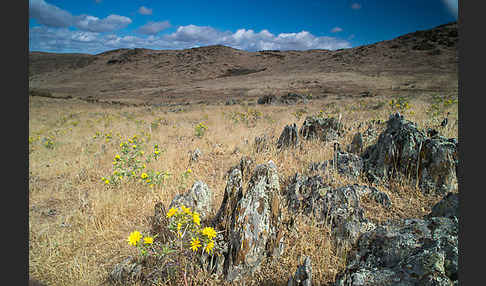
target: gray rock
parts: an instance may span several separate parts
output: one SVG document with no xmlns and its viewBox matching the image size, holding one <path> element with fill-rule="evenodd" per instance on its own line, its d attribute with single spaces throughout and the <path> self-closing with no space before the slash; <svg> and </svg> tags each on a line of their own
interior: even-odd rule
<svg viewBox="0 0 486 286">
<path fill-rule="evenodd" d="M 439 218 L 435 217 L 428 219 L 406 219 L 387 223 L 363 234 L 358 240 L 355 248 L 350 255 L 345 271 L 338 275 L 335 285 L 451 285 L 458 280 L 458 223 L 457 219 Z"/>
<path fill-rule="evenodd" d="M 308 116 L 305 120 L 299 132 L 302 138 L 307 140 L 314 139 L 318 139 L 325 142 L 329 141 L 336 140 L 345 133 L 338 119 L 332 118 L 323 118 L 315 116 Z"/>
<path fill-rule="evenodd" d="M 348 177 L 349 178 L 355 179 L 362 175 L 363 167 L 363 162 L 362 158 L 357 155 L 350 153 L 336 151 L 334 155 L 334 159 L 321 162 L 312 163 L 308 166 L 310 171 L 320 171 L 324 172 L 328 169 L 334 169 L 340 174 Z"/>
<path fill-rule="evenodd" d="M 206 219 L 208 215 L 211 211 L 212 198 L 213 196 L 212 192 L 209 188 L 204 182 L 200 181 L 196 181 L 190 190 L 183 194 L 176 195 L 171 202 L 169 206 L 169 209 L 173 207 L 179 207 L 183 205 L 192 209 L 191 210 L 199 213 L 201 220 Z"/>
<path fill-rule="evenodd" d="M 258 97 L 257 103 L 260 104 L 275 104 L 277 100 L 277 99 L 275 95 L 265 95 L 259 98 Z"/>
<path fill-rule="evenodd" d="M 364 217 L 364 211 L 359 202 L 362 196 L 369 195 L 386 208 L 391 207 L 391 202 L 388 196 L 374 188 L 366 186 L 361 186 L 357 184 L 334 189 L 325 183 L 323 178 L 318 175 L 312 177 L 308 177 L 297 173 L 291 180 L 284 191 L 287 205 L 290 211 L 296 213 L 301 212 L 305 215 L 314 217 L 318 224 L 330 223 L 333 230 L 333 234 L 339 243 L 353 244 L 361 233 L 376 227 Z"/>
<path fill-rule="evenodd" d="M 266 134 L 262 134 L 262 135 L 255 137 L 254 146 L 255 152 L 259 153 L 268 150 L 270 145 L 270 141 L 271 141 L 268 135 Z"/>
<path fill-rule="evenodd" d="M 357 132 L 354 136 L 351 143 L 348 147 L 348 152 L 351 153 L 357 154 L 361 154 L 363 146 L 363 137 L 361 133 L 359 132 Z"/>
<path fill-rule="evenodd" d="M 298 145 L 299 141 L 298 135 L 298 131 L 297 127 L 295 123 L 291 124 L 293 125 L 286 125 L 279 138 L 277 142 L 277 148 L 279 149 L 289 147 L 295 147 Z"/>
<path fill-rule="evenodd" d="M 457 186 L 456 165 L 457 167 L 457 143 L 453 140 L 441 137 L 428 138 L 423 132 L 419 131 L 416 125 L 412 122 L 406 120 L 398 113 L 390 116 L 388 121 L 386 130 L 380 134 L 377 143 L 367 148 L 362 156 L 364 165 L 364 171 L 371 182 L 380 182 L 399 175 L 409 179 L 411 184 L 417 184 L 423 192 L 429 192 L 446 193 Z"/>
<path fill-rule="evenodd" d="M 227 180 L 223 200 L 219 209 L 215 217 L 213 224 L 217 230 L 222 230 L 225 237 L 227 238 L 230 232 L 234 227 L 235 222 L 234 219 L 233 214 L 236 210 L 237 205 L 243 196 L 242 179 L 242 171 L 238 168 L 232 168 Z"/>
<path fill-rule="evenodd" d="M 202 154 L 202 153 L 199 148 L 197 148 L 192 152 L 190 152 L 190 160 L 188 161 L 193 162 L 197 162 L 200 157 Z"/>
<path fill-rule="evenodd" d="M 224 272 L 225 278 L 229 281 L 239 280 L 246 275 L 250 274 L 259 269 L 261 263 L 265 257 L 270 255 L 275 257 L 281 254 L 283 245 L 283 228 L 281 222 L 281 215 L 278 172 L 274 163 L 270 160 L 268 163 L 256 166 L 250 179 L 247 190 L 237 204 L 236 209 L 232 214 L 232 220 L 234 220 L 234 226 L 230 234 L 228 244 L 228 251 L 225 255 L 224 268 Z"/>
<path fill-rule="evenodd" d="M 252 158 L 248 156 L 242 156 L 238 164 L 232 167 L 226 172 L 225 177 L 226 178 L 228 178 L 234 169 L 236 168 L 240 170 L 242 179 L 245 180 L 251 175 L 252 168 L 254 167 L 254 162 Z"/>
<path fill-rule="evenodd" d="M 134 258 L 129 257 L 121 262 L 115 265 L 113 269 L 109 274 L 109 278 L 110 282 L 119 285 L 126 285 L 137 281 L 141 281 L 143 278 L 142 265 L 136 262 Z"/>
<path fill-rule="evenodd" d="M 288 281 L 287 286 L 311 286 L 312 284 L 312 268 L 311 261 L 310 257 L 306 256 L 303 263 L 299 265 L 293 277 L 291 277 Z"/>
<path fill-rule="evenodd" d="M 277 101 L 283 104 L 294 104 L 301 103 L 305 104 L 309 102 L 308 101 L 307 96 L 299 94 L 293 93 L 288 93 L 288 94 L 280 96 L 279 100 Z"/>
<path fill-rule="evenodd" d="M 458 220 L 459 216 L 459 198 L 458 194 L 452 193 L 448 193 L 444 198 L 432 207 L 432 210 L 428 217 L 444 217 L 451 218 L 456 217 Z"/>
</svg>

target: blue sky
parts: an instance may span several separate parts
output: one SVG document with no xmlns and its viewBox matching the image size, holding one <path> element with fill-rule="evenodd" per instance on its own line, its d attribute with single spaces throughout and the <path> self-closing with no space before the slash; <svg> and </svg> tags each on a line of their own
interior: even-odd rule
<svg viewBox="0 0 486 286">
<path fill-rule="evenodd" d="M 80 0 L 76 1 L 54 0 L 29 0 L 29 51 L 89 53 L 93 54 L 119 48 L 182 49 L 217 44 L 221 44 L 239 49 L 252 51 L 269 49 L 292 50 L 349 48 L 391 39 L 410 32 L 427 29 L 457 20 L 458 0 L 392 0 L 382 1 L 360 0 L 343 0 L 257 1 L 253 0 L 241 1 L 194 1 L 184 0 L 172 1 L 128 0 Z"/>
</svg>

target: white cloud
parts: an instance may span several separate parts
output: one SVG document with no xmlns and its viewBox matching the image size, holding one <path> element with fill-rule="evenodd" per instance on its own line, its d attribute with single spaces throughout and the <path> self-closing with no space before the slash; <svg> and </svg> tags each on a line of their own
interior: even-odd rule
<svg viewBox="0 0 486 286">
<path fill-rule="evenodd" d="M 325 49 L 331 50 L 351 47 L 350 43 L 346 40 L 331 37 L 315 36 L 307 31 L 303 31 L 296 33 L 283 33 L 276 35 L 266 30 L 256 32 L 252 30 L 240 29 L 235 32 L 218 30 L 208 26 L 187 25 L 178 27 L 176 31 L 169 34 L 144 36 L 140 37 L 129 35 L 123 37 L 113 33 L 107 34 L 83 31 L 73 31 L 65 28 L 61 29 L 42 27 L 31 28 L 29 35 L 29 49 L 37 51 L 66 52 L 97 53 L 112 49 L 125 48 L 174 49 L 182 49 L 219 44 L 239 49 L 251 51 L 266 50 L 292 50 Z"/>
<path fill-rule="evenodd" d="M 164 21 L 162 22 L 149 22 L 146 24 L 140 27 L 137 31 L 139 33 L 149 35 L 154 35 L 165 29 L 169 28 L 171 26 L 169 22 L 168 21 Z"/>
<path fill-rule="evenodd" d="M 361 4 L 357 3 L 353 3 L 351 6 L 351 7 L 353 10 L 357 10 L 361 9 L 362 5 L 361 7 Z"/>
<path fill-rule="evenodd" d="M 76 19 L 74 25 L 78 28 L 85 31 L 96 32 L 105 32 L 114 31 L 125 27 L 133 21 L 129 18 L 124 16 L 116 15 L 110 15 L 103 19 L 100 19 L 96 17 L 88 15 L 82 15 L 74 18 Z"/>
<path fill-rule="evenodd" d="M 333 33 L 342 32 L 343 30 L 343 29 L 339 27 L 335 27 L 330 31 Z"/>
<path fill-rule="evenodd" d="M 35 19 L 40 24 L 48 27 L 65 28 L 73 26 L 83 31 L 96 32 L 105 32 L 117 30 L 125 27 L 133 21 L 130 18 L 118 15 L 110 15 L 104 19 L 100 19 L 94 16 L 88 15 L 73 16 L 69 12 L 58 7 L 47 3 L 43 0 L 29 0 L 29 17 Z"/>
<path fill-rule="evenodd" d="M 140 14 L 145 15 L 151 15 L 152 13 L 152 9 L 150 9 L 144 6 L 141 6 L 138 11 Z"/>
<path fill-rule="evenodd" d="M 458 17 L 458 0 L 442 0 L 442 1 L 446 6 L 448 10 L 451 14 L 452 15 L 456 18 Z"/>
<path fill-rule="evenodd" d="M 53 5 L 47 3 L 43 0 L 29 0 L 29 17 L 34 19 L 41 24 L 51 27 L 68 27 L 72 25 L 73 21 L 73 16 L 68 12 Z"/>
</svg>

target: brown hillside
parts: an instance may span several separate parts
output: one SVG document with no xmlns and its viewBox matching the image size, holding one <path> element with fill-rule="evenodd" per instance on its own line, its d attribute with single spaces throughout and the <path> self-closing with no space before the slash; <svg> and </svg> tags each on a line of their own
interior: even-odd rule
<svg viewBox="0 0 486 286">
<path fill-rule="evenodd" d="M 252 100 L 261 95 L 290 92 L 309 92 L 318 97 L 331 95 L 352 96 L 364 91 L 370 91 L 375 94 L 388 94 L 397 88 L 414 90 L 457 90 L 457 70 L 458 66 L 457 45 L 458 40 L 457 23 L 451 23 L 431 29 L 407 34 L 394 39 L 364 46 L 341 50 L 271 51 L 248 52 L 220 45 L 180 50 L 120 49 L 94 55 L 80 54 L 61 54 L 34 52 L 29 53 L 29 88 L 43 88 L 61 96 L 68 95 L 79 98 L 94 98 L 100 100 L 114 100 L 140 103 L 157 104 L 183 102 L 222 102 L 228 97 Z"/>
</svg>

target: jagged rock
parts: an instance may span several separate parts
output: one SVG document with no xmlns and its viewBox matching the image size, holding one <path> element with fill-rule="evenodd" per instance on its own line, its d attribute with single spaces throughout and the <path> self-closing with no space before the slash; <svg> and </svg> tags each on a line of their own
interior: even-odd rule
<svg viewBox="0 0 486 286">
<path fill-rule="evenodd" d="M 359 154 L 362 152 L 363 144 L 363 137 L 361 133 L 359 132 L 354 135 L 354 136 L 351 143 L 348 147 L 348 152 L 350 153 Z"/>
<path fill-rule="evenodd" d="M 302 137 L 307 140 L 314 139 L 318 139 L 322 141 L 328 141 L 337 140 L 344 132 L 340 122 L 334 118 L 323 118 L 315 116 L 307 116 L 299 132 Z"/>
<path fill-rule="evenodd" d="M 293 125 L 286 125 L 279 138 L 277 142 L 277 147 L 278 149 L 292 146 L 292 147 L 296 147 L 297 146 L 299 142 L 298 137 L 298 131 L 297 127 L 295 123 L 291 124 Z"/>
<path fill-rule="evenodd" d="M 350 285 L 452 285 L 458 281 L 458 219 L 450 219 L 443 217 L 434 217 L 429 219 L 407 219 L 396 222 L 389 222 L 371 231 L 364 233 L 359 239 L 354 250 L 351 254 L 344 272 L 338 275 L 335 285 L 339 286 Z"/>
<path fill-rule="evenodd" d="M 252 169 L 254 165 L 254 162 L 252 158 L 248 156 L 242 156 L 238 164 L 230 168 L 226 173 L 224 177 L 224 178 L 228 178 L 229 176 L 235 168 L 240 170 L 242 178 L 243 179 L 247 179 L 251 174 Z"/>
<path fill-rule="evenodd" d="M 459 198 L 458 194 L 452 193 L 450 192 L 440 201 L 432 207 L 432 210 L 428 217 L 443 217 L 452 218 L 454 217 L 459 218 Z"/>
<path fill-rule="evenodd" d="M 311 163 L 309 167 L 310 171 L 316 171 L 314 170 L 322 171 L 326 171 L 326 169 L 335 169 L 339 174 L 347 176 L 349 178 L 356 179 L 361 175 L 363 168 L 363 160 L 357 155 L 349 153 L 344 152 L 336 151 L 333 159 L 322 162 Z"/>
<path fill-rule="evenodd" d="M 141 264 L 137 262 L 133 257 L 129 257 L 121 262 L 115 265 L 113 269 L 109 274 L 109 279 L 111 283 L 118 285 L 126 285 L 137 281 L 141 281 L 143 279 L 142 266 Z"/>
<path fill-rule="evenodd" d="M 312 284 L 312 270 L 311 259 L 307 256 L 306 256 L 303 263 L 299 265 L 293 277 L 291 277 L 288 281 L 287 286 L 311 286 Z"/>
<path fill-rule="evenodd" d="M 275 95 L 265 95 L 259 98 L 258 97 L 257 103 L 260 104 L 275 104 L 277 100 L 277 99 Z"/>
<path fill-rule="evenodd" d="M 429 138 L 419 130 L 416 125 L 412 122 L 405 120 L 401 114 L 397 113 L 391 115 L 387 123 L 387 127 L 385 131 L 379 135 L 378 142 L 366 149 L 362 157 L 364 161 L 364 171 L 371 182 L 383 181 L 400 174 L 407 178 L 410 178 L 410 183 L 417 184 L 425 192 L 434 191 L 440 193 L 445 193 L 456 187 L 457 183 L 456 169 L 457 163 L 457 142 L 453 139 L 449 139 L 439 136 L 433 138 Z"/>
<path fill-rule="evenodd" d="M 255 152 L 259 153 L 268 150 L 270 145 L 270 139 L 268 135 L 266 134 L 262 134 L 262 135 L 255 137 L 254 145 L 255 151 Z"/>
<path fill-rule="evenodd" d="M 215 217 L 213 225 L 218 229 L 223 231 L 226 238 L 229 234 L 232 229 L 233 229 L 235 221 L 234 220 L 233 214 L 236 210 L 237 203 L 240 201 L 243 195 L 242 180 L 242 171 L 238 168 L 232 168 L 227 180 L 223 200 L 219 209 Z"/>
<path fill-rule="evenodd" d="M 197 162 L 199 158 L 202 154 L 202 153 L 199 148 L 197 148 L 191 153 L 190 154 L 190 160 L 188 161 L 193 162 Z"/>
<path fill-rule="evenodd" d="M 268 255 L 277 256 L 281 253 L 283 245 L 283 228 L 281 222 L 281 214 L 279 188 L 280 188 L 277 169 L 274 162 L 270 161 L 266 164 L 257 165 L 248 184 L 247 190 L 237 204 L 236 209 L 232 214 L 231 220 L 235 222 L 230 234 L 228 244 L 228 251 L 225 255 L 224 268 L 224 272 L 225 278 L 229 281 L 237 280 L 259 269 L 261 263 L 264 257 Z"/>
<path fill-rule="evenodd" d="M 201 220 L 204 220 L 211 211 L 212 198 L 213 196 L 212 192 L 209 188 L 204 182 L 200 181 L 196 181 L 190 190 L 183 194 L 179 194 L 174 197 L 169 206 L 169 209 L 173 207 L 178 207 L 181 205 L 191 208 L 192 211 L 196 211 L 200 214 Z"/>
<path fill-rule="evenodd" d="M 323 178 L 318 175 L 312 177 L 308 177 L 297 173 L 285 189 L 284 194 L 286 198 L 288 208 L 293 212 L 301 212 L 308 216 L 313 216 L 320 225 L 330 219 L 331 226 L 334 234 L 338 241 L 352 244 L 358 238 L 360 234 L 376 227 L 364 217 L 364 211 L 359 202 L 361 197 L 365 195 L 369 195 L 377 202 L 381 204 L 386 208 L 391 207 L 391 201 L 385 193 L 379 191 L 375 188 L 367 186 L 361 186 L 356 184 L 333 189 L 325 183 Z"/>
<path fill-rule="evenodd" d="M 288 94 L 280 96 L 279 100 L 278 101 L 283 104 L 294 104 L 301 103 L 305 104 L 308 103 L 308 100 L 306 96 L 304 95 L 292 93 L 288 93 Z"/>
</svg>

